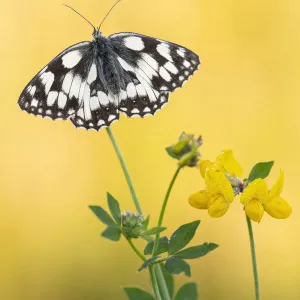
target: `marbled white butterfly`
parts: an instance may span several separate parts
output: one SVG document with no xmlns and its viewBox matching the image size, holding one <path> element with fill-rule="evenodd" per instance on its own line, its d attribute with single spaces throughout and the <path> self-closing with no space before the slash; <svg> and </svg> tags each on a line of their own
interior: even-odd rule
<svg viewBox="0 0 300 300">
<path fill-rule="evenodd" d="M 97 29 L 87 20 L 72 8 L 77 13 L 94 27 L 93 40 L 79 43 L 68 48 L 58 55 L 31 80 L 21 94 L 18 103 L 21 109 L 32 114 L 53 119 L 70 119 L 76 127 L 98 130 L 103 127 L 109 126 L 113 122 L 119 119 L 119 112 L 123 113 L 130 117 L 136 116 L 143 117 L 148 114 L 152 115 L 163 107 L 168 101 L 169 93 L 180 87 L 197 69 L 200 63 L 198 56 L 187 48 L 162 40 L 135 33 L 117 33 L 105 38 L 100 31 L 100 26 L 119 0 L 113 6 Z"/>
</svg>

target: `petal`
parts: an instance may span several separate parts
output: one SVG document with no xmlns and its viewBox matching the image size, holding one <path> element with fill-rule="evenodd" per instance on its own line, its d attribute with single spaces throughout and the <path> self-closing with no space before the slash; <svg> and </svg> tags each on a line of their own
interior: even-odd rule
<svg viewBox="0 0 300 300">
<path fill-rule="evenodd" d="M 292 209 L 290 205 L 283 199 L 280 197 L 273 197 L 271 201 L 265 204 L 264 203 L 264 208 L 267 213 L 271 216 L 278 219 L 284 219 L 288 218 L 291 214 L 292 213 Z"/>
<path fill-rule="evenodd" d="M 208 209 L 208 204 L 209 200 L 207 192 L 208 191 L 202 190 L 198 192 L 191 195 L 188 200 L 189 204 L 193 207 L 199 209 Z"/>
<path fill-rule="evenodd" d="M 225 202 L 230 203 L 233 201 L 234 197 L 234 193 L 231 185 L 229 181 L 226 177 L 224 173 L 218 171 L 212 170 L 210 170 L 206 172 L 205 180 L 209 198 L 215 198 L 220 195 L 223 197 Z"/>
<path fill-rule="evenodd" d="M 234 156 L 232 150 L 223 150 L 217 158 L 216 161 L 218 162 L 225 168 L 226 172 L 233 176 L 241 177 L 243 171 L 240 165 Z"/>
<path fill-rule="evenodd" d="M 200 173 L 203 178 L 205 178 L 205 176 L 206 170 L 211 168 L 213 164 L 211 161 L 207 160 L 200 160 L 199 166 L 200 168 Z"/>
<path fill-rule="evenodd" d="M 281 169 L 280 174 L 275 184 L 274 185 L 271 189 L 269 193 L 269 200 L 270 200 L 274 197 L 279 197 L 283 189 L 284 179 L 284 173 Z"/>
<path fill-rule="evenodd" d="M 251 200 L 245 207 L 245 212 L 248 217 L 252 220 L 259 223 L 262 218 L 264 213 L 264 209 L 261 203 L 255 200 Z"/>
<path fill-rule="evenodd" d="M 260 202 L 262 204 L 266 202 L 267 201 L 268 193 L 268 188 L 266 183 L 263 179 L 259 178 L 249 184 L 244 191 L 241 196 L 240 201 L 245 205 L 246 205 L 252 200 L 256 200 Z"/>
<path fill-rule="evenodd" d="M 230 204 L 224 201 L 223 197 L 221 196 L 220 195 L 208 209 L 208 211 L 209 215 L 213 218 L 217 218 L 222 216 L 226 213 L 228 209 Z"/>
</svg>

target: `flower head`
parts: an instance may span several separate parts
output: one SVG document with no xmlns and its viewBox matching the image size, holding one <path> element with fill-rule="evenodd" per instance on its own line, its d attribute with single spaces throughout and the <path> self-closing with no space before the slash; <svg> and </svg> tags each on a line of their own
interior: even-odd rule
<svg viewBox="0 0 300 300">
<path fill-rule="evenodd" d="M 200 153 L 199 153 L 198 149 L 202 144 L 202 136 L 196 137 L 192 135 L 187 134 L 183 132 L 180 136 L 178 142 L 175 144 L 167 148 L 166 149 L 169 155 L 179 161 L 179 167 L 188 166 L 192 167 L 197 165 L 200 157 Z"/>
<path fill-rule="evenodd" d="M 240 200 L 244 207 L 246 215 L 252 220 L 260 223 L 265 211 L 271 216 L 278 219 L 284 219 L 290 216 L 292 212 L 292 208 L 284 199 L 280 197 L 283 188 L 284 176 L 282 170 L 278 179 L 270 191 L 264 179 L 270 172 L 273 162 L 259 163 L 255 165 L 250 173 L 249 178 L 242 181 L 242 168 L 234 156 L 232 150 L 223 150 L 217 157 L 215 161 L 201 160 L 199 164 L 201 176 L 205 178 L 206 188 L 190 196 L 189 201 L 190 205 L 199 209 L 207 209 L 210 216 L 215 217 L 219 217 L 225 214 L 228 209 L 230 204 L 233 200 L 234 196 L 241 194 Z M 249 183 L 249 179 L 254 181 Z"/>
<path fill-rule="evenodd" d="M 233 190 L 231 185 L 224 173 L 214 170 L 210 170 L 206 172 L 205 177 L 206 189 L 198 192 L 194 194 L 189 197 L 189 201 L 190 205 L 196 208 L 201 209 L 208 209 L 208 212 L 211 217 L 216 218 L 223 216 L 227 211 L 230 205 L 234 198 Z"/>
<path fill-rule="evenodd" d="M 246 188 L 241 196 L 241 202 L 245 207 L 245 211 L 248 217 L 254 221 L 259 222 L 262 218 L 265 210 L 270 216 L 279 219 L 283 219 L 287 218 L 291 215 L 292 211 L 291 207 L 284 199 L 280 197 L 283 187 L 284 179 L 284 175 L 282 171 L 281 171 L 278 179 L 269 192 L 266 182 L 263 179 L 259 178 L 250 183 Z"/>
<path fill-rule="evenodd" d="M 138 238 L 141 232 L 145 229 L 143 223 L 144 219 L 142 215 L 138 213 L 134 213 L 129 211 L 124 211 L 121 215 L 121 227 L 124 234 L 129 238 Z"/>
<path fill-rule="evenodd" d="M 280 197 L 280 195 L 283 189 L 284 179 L 284 175 L 283 171 L 280 171 L 280 173 L 279 177 L 274 185 L 271 189 L 268 195 L 266 203 L 263 205 L 266 212 L 271 216 L 278 219 L 283 219 L 287 218 L 291 215 L 292 211 L 291 207 L 284 199 Z"/>
</svg>

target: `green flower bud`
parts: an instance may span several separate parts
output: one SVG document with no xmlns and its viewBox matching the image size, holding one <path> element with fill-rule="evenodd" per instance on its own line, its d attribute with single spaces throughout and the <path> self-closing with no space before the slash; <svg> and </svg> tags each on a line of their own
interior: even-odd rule
<svg viewBox="0 0 300 300">
<path fill-rule="evenodd" d="M 183 132 L 180 136 L 177 143 L 167 148 L 166 149 L 169 155 L 173 158 L 177 159 L 179 162 L 179 166 L 181 167 L 188 166 L 192 167 L 197 166 L 200 156 L 198 149 L 202 143 L 202 138 L 201 136 L 197 137 L 197 138 L 192 135 L 187 134 Z"/>
<path fill-rule="evenodd" d="M 121 215 L 121 228 L 123 232 L 127 238 L 139 238 L 141 231 L 142 233 L 145 229 L 143 223 L 144 219 L 142 215 L 138 213 L 134 213 L 129 211 L 124 211 Z"/>
</svg>

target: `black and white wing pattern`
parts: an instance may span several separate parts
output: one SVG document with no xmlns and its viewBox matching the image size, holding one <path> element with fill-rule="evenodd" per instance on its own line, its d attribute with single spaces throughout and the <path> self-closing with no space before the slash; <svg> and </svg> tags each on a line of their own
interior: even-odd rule
<svg viewBox="0 0 300 300">
<path fill-rule="evenodd" d="M 188 49 L 179 45 L 147 36 L 135 33 L 118 33 L 110 36 L 109 39 L 114 51 L 117 55 L 117 60 L 125 71 L 126 83 L 126 90 L 122 90 L 120 94 L 120 103 L 119 110 L 123 112 L 128 116 L 143 116 L 149 114 L 153 114 L 168 102 L 169 94 L 178 88 L 182 87 L 186 80 L 198 69 L 200 62 L 199 57 L 194 53 Z"/>
<path fill-rule="evenodd" d="M 31 114 L 50 118 L 54 120 L 71 118 L 76 127 L 82 127 L 88 129 L 99 129 L 104 126 L 108 126 L 114 121 L 119 119 L 118 104 L 118 98 L 105 88 L 98 74 L 98 64 L 95 58 L 95 45 L 91 42 L 81 42 L 66 49 L 56 57 L 31 80 L 20 95 L 18 103 L 21 109 L 26 111 Z"/>
<path fill-rule="evenodd" d="M 81 100 L 84 93 L 84 82 L 87 77 L 91 66 L 90 51 L 90 42 L 82 42 L 68 48 L 57 56 L 30 81 L 21 94 L 18 103 L 21 109 L 35 115 L 39 115 L 43 117 L 48 117 L 52 119 L 65 119 L 74 114 L 79 109 Z"/>
<path fill-rule="evenodd" d="M 102 35 L 99 30 L 95 30 L 93 34 L 94 40 L 90 42 L 82 42 L 69 47 L 56 57 L 31 80 L 21 94 L 18 103 L 21 109 L 33 114 L 54 119 L 70 119 L 76 127 L 99 130 L 100 128 L 109 126 L 113 122 L 119 119 L 119 111 L 130 117 L 136 116 L 143 117 L 148 114 L 152 115 L 159 110 L 168 102 L 169 94 L 179 87 L 193 74 L 200 64 L 199 58 L 196 54 L 184 47 L 165 41 L 134 33 L 118 33 L 107 38 Z"/>
</svg>

